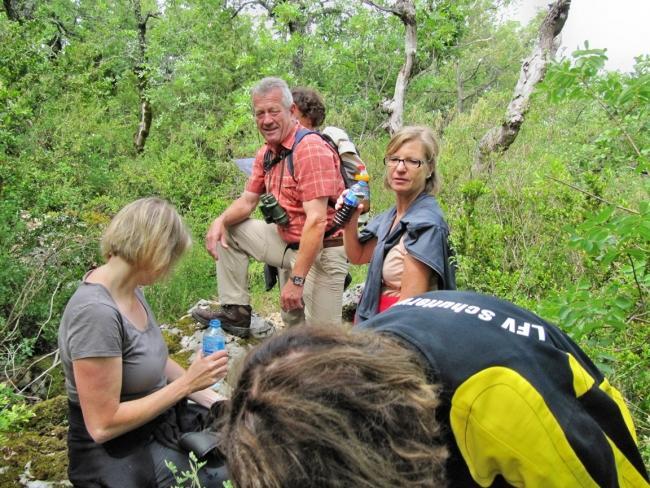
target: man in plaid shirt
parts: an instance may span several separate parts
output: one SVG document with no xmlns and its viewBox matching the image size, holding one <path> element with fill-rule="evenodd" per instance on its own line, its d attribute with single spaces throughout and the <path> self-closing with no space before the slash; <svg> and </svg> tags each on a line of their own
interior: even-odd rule
<svg viewBox="0 0 650 488">
<path fill-rule="evenodd" d="M 266 142 L 257 153 L 250 178 L 242 195 L 229 206 L 211 225 L 206 236 L 206 249 L 217 261 L 217 280 L 221 307 L 218 311 L 195 310 L 193 317 L 206 326 L 214 318 L 221 320 L 224 331 L 246 338 L 250 332 L 251 307 L 247 279 L 249 257 L 281 269 L 281 304 L 283 320 L 289 325 L 301 324 L 324 325 L 340 323 L 343 286 L 348 267 L 341 236 L 325 232 L 333 227 L 334 203 L 345 188 L 339 166 L 340 162 L 336 151 L 317 135 L 307 135 L 295 148 L 292 155 L 294 170 L 292 175 L 287 167 L 287 155 L 293 146 L 297 130 L 301 127 L 295 116 L 295 106 L 288 85 L 279 78 L 264 78 L 251 90 L 252 103 L 257 126 Z M 264 193 L 271 193 L 288 215 L 288 224 L 280 225 L 249 218 Z"/>
</svg>

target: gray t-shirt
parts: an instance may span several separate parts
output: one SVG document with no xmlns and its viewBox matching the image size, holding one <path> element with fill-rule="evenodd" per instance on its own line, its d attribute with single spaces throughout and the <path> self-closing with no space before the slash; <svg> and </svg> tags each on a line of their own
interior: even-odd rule
<svg viewBox="0 0 650 488">
<path fill-rule="evenodd" d="M 67 304 L 60 326 L 58 339 L 62 363 L 66 379 L 66 387 L 69 399 L 75 404 L 79 404 L 72 364 L 74 360 L 95 357 L 122 357 L 122 385 L 120 400 L 127 401 L 143 397 L 165 386 L 167 382 L 164 370 L 168 355 L 168 350 L 152 312 L 141 291 L 136 289 L 136 294 L 146 310 L 148 321 L 145 331 L 138 330 L 119 310 L 107 289 L 101 284 L 82 282 Z"/>
</svg>

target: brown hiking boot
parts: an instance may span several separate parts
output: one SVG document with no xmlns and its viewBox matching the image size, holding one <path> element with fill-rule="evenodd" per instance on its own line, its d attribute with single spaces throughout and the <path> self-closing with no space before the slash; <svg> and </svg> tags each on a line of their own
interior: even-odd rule
<svg viewBox="0 0 650 488">
<path fill-rule="evenodd" d="M 222 305 L 218 310 L 214 311 L 207 309 L 196 309 L 192 311 L 192 317 L 206 328 L 209 324 L 210 320 L 215 319 L 220 320 L 222 329 L 226 332 L 239 337 L 244 338 L 250 336 L 250 329 L 252 310 L 250 305 L 240 305 L 233 304 L 229 305 Z"/>
</svg>

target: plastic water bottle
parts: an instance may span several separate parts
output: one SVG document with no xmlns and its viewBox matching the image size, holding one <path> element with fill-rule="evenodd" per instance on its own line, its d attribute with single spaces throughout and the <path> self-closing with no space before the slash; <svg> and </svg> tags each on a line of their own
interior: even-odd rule
<svg viewBox="0 0 650 488">
<path fill-rule="evenodd" d="M 204 333 L 202 343 L 203 356 L 207 356 L 217 351 L 225 349 L 225 336 L 221 328 L 221 323 L 219 319 L 210 320 L 208 329 Z"/>
<path fill-rule="evenodd" d="M 204 333 L 202 341 L 202 347 L 203 355 L 207 356 L 217 351 L 224 350 L 226 341 L 225 339 L 225 335 L 221 328 L 221 322 L 217 319 L 212 319 L 209 323 L 209 327 Z M 212 388 L 216 390 L 220 389 L 221 384 L 223 380 L 221 380 L 214 384 Z"/>
<path fill-rule="evenodd" d="M 344 226 L 349 220 L 352 214 L 358 206 L 359 200 L 351 188 L 346 194 L 344 198 L 342 207 L 338 209 L 334 217 L 333 221 L 335 226 L 340 227 Z"/>
<path fill-rule="evenodd" d="M 364 203 L 364 209 L 367 209 L 366 205 L 369 203 L 370 197 L 370 190 L 369 185 L 367 180 L 359 179 L 356 183 L 351 186 L 350 191 L 355 194 L 360 203 Z M 361 176 L 363 175 L 356 175 L 355 179 Z"/>
<path fill-rule="evenodd" d="M 350 187 L 350 192 L 354 193 L 359 201 L 359 204 L 363 205 L 363 213 L 359 219 L 359 226 L 367 223 L 369 215 L 370 201 L 369 174 L 364 170 L 354 176 L 354 179 L 358 181 Z"/>
</svg>

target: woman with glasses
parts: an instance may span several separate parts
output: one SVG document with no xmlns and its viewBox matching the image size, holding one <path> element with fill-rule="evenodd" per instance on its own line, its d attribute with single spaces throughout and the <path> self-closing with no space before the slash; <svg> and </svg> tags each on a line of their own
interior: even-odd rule
<svg viewBox="0 0 650 488">
<path fill-rule="evenodd" d="M 344 228 L 344 244 L 349 261 L 353 264 L 370 264 L 363 294 L 357 309 L 355 322 L 366 320 L 385 310 L 398 301 L 429 291 L 441 289 L 455 289 L 455 274 L 453 265 L 450 261 L 451 252 L 448 241 L 449 230 L 441 210 L 434 196 L 439 186 L 436 164 L 439 148 L 433 132 L 427 127 L 407 126 L 395 133 L 388 145 L 384 162 L 386 169 L 384 185 L 395 193 L 395 206 L 374 218 L 357 234 L 357 221 L 363 206 L 358 209 Z"/>
</svg>

